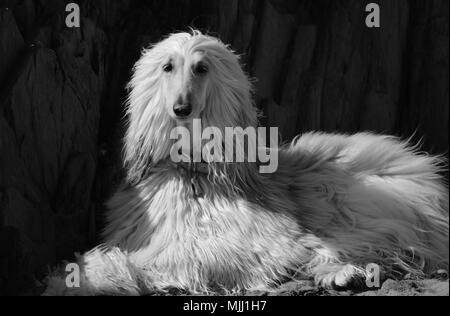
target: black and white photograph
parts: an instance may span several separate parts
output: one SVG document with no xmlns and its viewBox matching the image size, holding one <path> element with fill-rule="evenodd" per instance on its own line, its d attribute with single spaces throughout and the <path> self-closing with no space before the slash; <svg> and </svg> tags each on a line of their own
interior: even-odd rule
<svg viewBox="0 0 450 316">
<path fill-rule="evenodd" d="M 448 187 L 449 81 L 449 0 L 0 0 L 0 296 L 141 296 L 164 301 L 172 311 L 210 314 L 277 311 L 277 297 L 288 297 L 284 304 L 295 305 L 308 296 L 449 296 L 449 191 Z"/>
</svg>

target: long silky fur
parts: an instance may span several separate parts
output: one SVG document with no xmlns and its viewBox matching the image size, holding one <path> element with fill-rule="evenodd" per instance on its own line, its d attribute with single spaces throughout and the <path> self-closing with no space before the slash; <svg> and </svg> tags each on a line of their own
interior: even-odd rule
<svg viewBox="0 0 450 316">
<path fill-rule="evenodd" d="M 445 165 L 443 159 L 419 152 L 417 148 L 394 137 L 362 133 L 354 135 L 311 133 L 303 135 L 279 150 L 279 170 L 273 174 L 260 174 L 254 164 L 210 164 L 210 174 L 200 179 L 204 192 L 203 198 L 195 197 L 189 179 L 168 163 L 170 147 L 174 144 L 168 136 L 175 124 L 163 108 L 165 90 L 160 87 L 161 65 L 166 55 L 174 51 L 189 54 L 197 50 L 206 51 L 213 66 L 211 71 L 212 81 L 202 119 L 209 126 L 225 127 L 230 126 L 257 126 L 258 115 L 252 101 L 250 82 L 242 70 L 237 56 L 219 40 L 194 31 L 172 35 L 143 53 L 134 70 L 127 107 L 128 129 L 125 139 L 124 161 L 128 172 L 127 182 L 108 203 L 108 224 L 104 232 L 104 244 L 83 256 L 80 261 L 83 267 L 83 285 L 75 294 L 103 294 L 132 295 L 147 294 L 178 288 L 194 293 L 228 293 L 254 289 L 274 289 L 285 280 L 311 278 L 323 286 L 344 285 L 354 277 L 366 275 L 366 264 L 377 263 L 387 275 L 409 273 L 414 277 L 424 277 L 439 269 L 448 269 L 449 232 L 448 215 L 448 186 L 440 175 Z"/>
</svg>

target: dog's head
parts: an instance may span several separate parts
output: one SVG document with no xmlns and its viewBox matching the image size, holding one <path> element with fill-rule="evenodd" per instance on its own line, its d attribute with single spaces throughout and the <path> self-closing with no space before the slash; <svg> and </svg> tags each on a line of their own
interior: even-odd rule
<svg viewBox="0 0 450 316">
<path fill-rule="evenodd" d="M 125 160 L 129 173 L 129 180 L 137 180 L 150 163 L 156 163 L 169 157 L 171 146 L 175 143 L 168 138 L 172 129 L 178 126 L 184 126 L 191 130 L 193 119 L 201 119 L 202 127 L 216 127 L 223 131 L 225 127 L 257 127 L 257 111 L 253 104 L 251 94 L 252 86 L 241 66 L 237 55 L 218 39 L 193 30 L 194 32 L 174 34 L 145 51 L 135 66 L 133 76 L 129 86 L 130 92 L 128 100 L 127 115 L 129 124 L 125 142 Z"/>
</svg>

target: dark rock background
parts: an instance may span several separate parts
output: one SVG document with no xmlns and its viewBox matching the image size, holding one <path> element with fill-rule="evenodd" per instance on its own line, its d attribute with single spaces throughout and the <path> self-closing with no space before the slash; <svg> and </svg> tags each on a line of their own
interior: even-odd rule
<svg viewBox="0 0 450 316">
<path fill-rule="evenodd" d="M 365 5 L 371 1 L 345 0 L 79 0 L 82 17 L 80 29 L 66 29 L 65 24 L 65 0 L 0 0 L 0 294 L 31 294 L 50 268 L 62 259 L 71 259 L 76 251 L 82 252 L 95 244 L 102 225 L 103 203 L 121 179 L 120 160 L 124 88 L 142 47 L 159 40 L 165 34 L 192 26 L 219 36 L 243 56 L 246 69 L 256 79 L 256 101 L 265 114 L 263 124 L 280 127 L 285 141 L 306 130 L 350 132 L 368 130 L 410 137 L 416 130 L 415 139 L 424 139 L 424 148 L 434 153 L 446 153 L 448 149 L 449 95 L 449 0 L 376 0 L 381 8 L 381 29 L 365 28 Z"/>
</svg>

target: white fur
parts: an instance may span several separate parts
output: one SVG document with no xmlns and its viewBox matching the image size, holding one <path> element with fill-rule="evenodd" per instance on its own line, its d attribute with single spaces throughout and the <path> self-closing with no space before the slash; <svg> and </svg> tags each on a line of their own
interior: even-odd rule
<svg viewBox="0 0 450 316">
<path fill-rule="evenodd" d="M 393 137 L 362 133 L 350 136 L 318 133 L 305 134 L 279 151 L 279 170 L 274 174 L 258 174 L 255 164 L 210 164 L 210 176 L 201 176 L 200 180 L 205 192 L 203 197 L 196 197 L 189 178 L 167 161 L 172 143 L 168 136 L 172 127 L 182 124 L 171 116 L 170 109 L 174 91 L 188 89 L 195 94 L 195 115 L 211 126 L 257 126 L 257 112 L 251 100 L 251 85 L 239 64 L 237 56 L 218 40 L 196 32 L 173 35 L 145 52 L 136 65 L 131 83 L 128 111 L 129 126 L 125 141 L 125 161 L 128 172 L 128 181 L 109 202 L 108 224 L 104 233 L 104 245 L 84 255 L 81 261 L 84 268 L 82 294 L 148 294 L 174 287 L 194 292 L 209 293 L 219 291 L 231 292 L 259 288 L 270 289 L 291 278 L 313 278 L 322 286 L 345 286 L 355 277 L 366 275 L 365 266 L 370 263 L 380 264 L 385 274 L 410 273 L 415 276 L 423 276 L 441 268 L 448 269 L 448 188 L 439 174 L 442 170 L 442 160 L 426 154 Z M 206 78 L 200 79 L 187 73 L 176 88 L 171 88 L 171 77 L 160 70 L 164 62 L 174 54 L 189 66 L 191 56 L 199 52 L 211 68 Z"/>
</svg>

